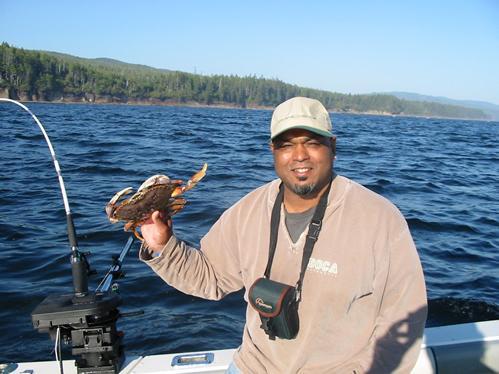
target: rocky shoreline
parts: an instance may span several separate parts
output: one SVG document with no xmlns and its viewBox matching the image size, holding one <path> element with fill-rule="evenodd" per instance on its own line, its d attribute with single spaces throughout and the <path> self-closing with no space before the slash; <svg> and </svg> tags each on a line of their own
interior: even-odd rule
<svg viewBox="0 0 499 374">
<path fill-rule="evenodd" d="M 72 104 L 95 105 L 128 105 L 151 106 L 177 106 L 182 107 L 205 108 L 239 109 L 262 110 L 273 110 L 274 107 L 270 106 L 253 105 L 249 104 L 244 107 L 233 104 L 221 102 L 214 102 L 209 104 L 193 101 L 182 101 L 170 99 L 164 100 L 151 98 L 138 100 L 139 99 L 125 99 L 117 97 L 107 96 L 97 96 L 93 94 L 86 94 L 83 96 L 67 96 L 56 99 L 46 100 L 24 94 L 18 95 L 13 95 L 6 89 L 0 89 L 0 98 L 7 98 L 28 103 Z M 430 118 L 454 119 L 480 121 L 489 121 L 482 119 L 476 119 L 452 117 L 428 116 L 419 116 L 411 114 L 399 113 L 393 113 L 382 111 L 370 111 L 362 112 L 351 110 L 328 110 L 332 113 L 344 114 L 401 117 Z M 13 98 L 12 96 L 18 96 Z"/>
</svg>

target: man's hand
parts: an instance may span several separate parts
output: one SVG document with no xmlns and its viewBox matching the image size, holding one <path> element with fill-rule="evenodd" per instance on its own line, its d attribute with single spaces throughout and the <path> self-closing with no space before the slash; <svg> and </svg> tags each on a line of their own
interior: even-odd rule
<svg viewBox="0 0 499 374">
<path fill-rule="evenodd" d="M 145 241 L 148 246 L 153 252 L 158 253 L 162 250 L 171 237 L 172 235 L 172 222 L 171 217 L 166 216 L 163 212 L 155 211 L 152 215 L 141 227 L 141 233 Z"/>
</svg>

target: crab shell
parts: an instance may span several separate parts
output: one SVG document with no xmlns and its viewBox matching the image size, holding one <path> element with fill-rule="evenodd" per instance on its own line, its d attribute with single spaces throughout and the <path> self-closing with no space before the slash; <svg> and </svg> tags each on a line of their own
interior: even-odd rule
<svg viewBox="0 0 499 374">
<path fill-rule="evenodd" d="M 207 165 L 208 164 L 204 164 L 203 168 L 198 172 L 184 185 L 182 180 L 172 180 L 168 177 L 164 175 L 155 175 L 147 179 L 139 188 L 137 192 L 128 199 L 123 200 L 125 196 L 134 191 L 131 187 L 126 188 L 116 193 L 106 206 L 105 210 L 110 221 L 114 223 L 121 221 L 126 221 L 125 230 L 131 230 L 139 239 L 144 240 L 136 233 L 136 227 L 147 221 L 154 211 L 162 211 L 166 212 L 168 216 L 172 216 L 182 209 L 186 205 L 186 200 L 178 196 L 193 187 L 205 176 Z"/>
<path fill-rule="evenodd" d="M 181 180 L 171 181 L 166 176 L 157 176 L 150 177 L 137 192 L 128 199 L 118 203 L 123 197 L 134 190 L 129 187 L 117 193 L 106 207 L 106 212 L 111 222 L 115 223 L 119 221 L 141 221 L 146 220 L 155 210 L 163 211 L 167 211 L 172 199 L 172 193 L 183 184 Z M 153 178 L 157 179 L 161 177 L 161 183 L 153 182 Z M 166 181 L 162 178 L 167 178 L 169 183 L 163 183 Z"/>
</svg>

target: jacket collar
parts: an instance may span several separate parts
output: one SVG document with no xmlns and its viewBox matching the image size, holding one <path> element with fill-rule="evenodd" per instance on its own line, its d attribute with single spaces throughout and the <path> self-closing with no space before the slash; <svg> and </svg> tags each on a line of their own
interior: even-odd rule
<svg viewBox="0 0 499 374">
<path fill-rule="evenodd" d="M 337 174 L 333 172 L 333 183 L 330 190 L 328 198 L 328 204 L 324 218 L 326 218 L 334 212 L 337 208 L 341 206 L 347 193 L 350 188 L 351 184 L 350 180 Z M 267 200 L 268 210 L 269 215 L 270 215 L 276 198 L 279 190 L 279 186 L 281 182 L 281 179 L 276 179 L 269 183 L 269 191 Z"/>
</svg>

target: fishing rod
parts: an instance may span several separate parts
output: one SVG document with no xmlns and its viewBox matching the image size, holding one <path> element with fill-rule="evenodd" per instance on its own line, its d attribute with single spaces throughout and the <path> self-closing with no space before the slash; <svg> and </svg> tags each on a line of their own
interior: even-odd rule
<svg viewBox="0 0 499 374">
<path fill-rule="evenodd" d="M 122 264 L 134 241 L 132 234 L 119 256 L 115 258 L 109 270 L 95 291 L 89 293 L 88 284 L 88 276 L 90 272 L 90 267 L 85 254 L 79 250 L 76 237 L 76 232 L 63 178 L 54 148 L 44 127 L 40 121 L 30 109 L 18 101 L 6 98 L 0 98 L 0 102 L 7 102 L 12 103 L 20 107 L 30 114 L 40 129 L 48 146 L 57 175 L 66 213 L 67 230 L 71 253 L 70 259 L 72 271 L 74 293 L 67 295 L 50 295 L 39 304 L 32 313 L 33 326 L 40 332 L 48 332 L 54 339 L 56 343 L 55 351 L 61 374 L 63 373 L 63 367 L 60 347 L 61 341 L 72 344 L 72 353 L 76 358 L 77 374 L 113 374 L 118 372 L 124 360 L 124 350 L 121 343 L 123 334 L 117 330 L 116 323 L 119 317 L 138 315 L 144 312 L 120 313 L 117 308 L 121 303 L 114 280 L 123 276 L 121 270 Z"/>
<path fill-rule="evenodd" d="M 61 192 L 66 215 L 68 237 L 71 250 L 71 255 L 70 259 L 72 270 L 74 292 L 76 297 L 81 297 L 88 294 L 88 274 L 90 270 L 88 262 L 84 253 L 79 251 L 76 236 L 76 232 L 63 178 L 59 163 L 56 156 L 54 148 L 44 127 L 40 121 L 30 109 L 18 101 L 6 98 L 0 98 L 0 101 L 12 103 L 20 107 L 30 114 L 40 129 L 48 146 L 57 175 Z"/>
</svg>

